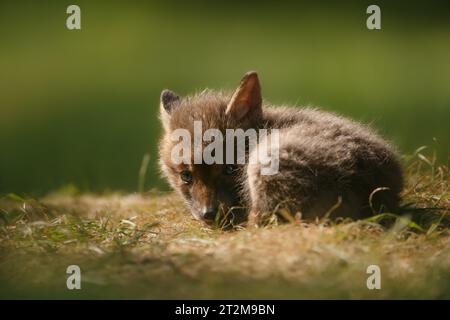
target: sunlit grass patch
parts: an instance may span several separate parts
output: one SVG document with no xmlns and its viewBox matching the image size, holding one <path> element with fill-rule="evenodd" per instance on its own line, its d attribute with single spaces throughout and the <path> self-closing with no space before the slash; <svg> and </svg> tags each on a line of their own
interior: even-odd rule
<svg viewBox="0 0 450 320">
<path fill-rule="evenodd" d="M 358 221 L 325 218 L 307 222 L 295 218 L 287 225 L 276 218 L 264 228 L 230 228 L 219 223 L 217 228 L 210 228 L 193 219 L 180 198 L 173 194 L 154 191 L 140 194 L 126 194 L 114 193 L 102 195 L 83 194 L 70 188 L 39 199 L 25 198 L 15 195 L 5 195 L 0 202 L 0 298 L 26 297 L 52 298 L 284 298 L 450 298 L 450 242 L 449 221 L 450 195 L 448 166 L 438 164 L 420 148 L 414 155 L 405 158 L 408 183 L 404 193 L 403 209 L 399 212 L 382 212 L 369 219 Z M 69 291 L 66 286 L 66 267 L 74 264 L 80 266 L 82 273 L 82 289 Z M 374 264 L 380 266 L 382 277 L 382 290 L 368 290 L 366 283 L 368 266 Z"/>
</svg>

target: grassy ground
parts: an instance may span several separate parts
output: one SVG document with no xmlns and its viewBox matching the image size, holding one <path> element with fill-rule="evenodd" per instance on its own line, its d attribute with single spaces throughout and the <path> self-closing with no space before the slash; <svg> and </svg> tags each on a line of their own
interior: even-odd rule
<svg viewBox="0 0 450 320">
<path fill-rule="evenodd" d="M 449 213 L 443 208 L 450 208 L 449 167 L 435 165 L 432 156 L 426 156 L 419 149 L 414 156 L 405 157 L 405 164 L 408 174 L 408 186 L 404 193 L 405 204 L 417 209 L 404 211 L 402 216 L 383 214 L 369 221 L 334 221 L 326 220 L 307 223 L 298 221 L 282 225 L 273 224 L 259 229 L 226 231 L 208 228 L 193 220 L 177 195 L 152 192 L 142 195 L 109 194 L 103 195 L 79 194 L 75 190 L 67 189 L 40 199 L 23 199 L 16 195 L 8 195 L 0 201 L 0 298 L 283 298 L 295 299 L 300 298 L 439 298 L 450 299 L 450 246 Z M 71 290 L 66 289 L 66 267 L 74 264 L 80 266 L 82 274 L 82 290 Z M 382 279 L 381 290 L 368 290 L 366 286 L 366 268 L 373 263 L 380 266 Z"/>
</svg>

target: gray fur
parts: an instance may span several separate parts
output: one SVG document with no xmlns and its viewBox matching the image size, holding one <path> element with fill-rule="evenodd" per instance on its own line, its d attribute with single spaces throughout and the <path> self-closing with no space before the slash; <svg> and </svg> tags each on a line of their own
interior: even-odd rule
<svg viewBox="0 0 450 320">
<path fill-rule="evenodd" d="M 368 127 L 337 115 L 315 109 L 279 108 L 265 107 L 262 112 L 266 128 L 280 128 L 280 173 L 273 176 L 260 175 L 260 165 L 248 165 L 246 172 L 246 198 L 257 215 L 269 212 L 284 201 L 287 208 L 293 213 L 300 212 L 305 219 L 323 215 L 335 205 L 341 196 L 342 203 L 332 214 L 336 216 L 347 216 L 355 218 L 365 217 L 372 213 L 369 203 L 369 196 L 375 189 L 386 187 L 391 190 L 381 190 L 373 198 L 372 208 L 379 211 L 382 205 L 389 210 L 396 210 L 403 184 L 402 171 L 398 155 L 394 148 L 376 134 Z"/>
</svg>

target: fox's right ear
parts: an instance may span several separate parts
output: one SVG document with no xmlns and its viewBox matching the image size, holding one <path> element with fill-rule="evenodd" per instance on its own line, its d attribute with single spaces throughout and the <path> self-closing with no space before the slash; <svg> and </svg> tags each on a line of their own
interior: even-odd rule
<svg viewBox="0 0 450 320">
<path fill-rule="evenodd" d="M 172 91 L 167 89 L 166 89 L 161 92 L 160 99 L 160 118 L 164 128 L 169 131 L 169 126 L 170 118 L 171 114 L 175 108 L 179 105 L 181 101 L 181 97 Z"/>
<path fill-rule="evenodd" d="M 241 81 L 239 86 L 234 93 L 226 109 L 226 113 L 233 116 L 239 120 L 247 116 L 255 116 L 261 114 L 262 110 L 262 103 L 261 88 L 257 73 L 254 71 L 250 71 L 245 74 Z"/>
</svg>

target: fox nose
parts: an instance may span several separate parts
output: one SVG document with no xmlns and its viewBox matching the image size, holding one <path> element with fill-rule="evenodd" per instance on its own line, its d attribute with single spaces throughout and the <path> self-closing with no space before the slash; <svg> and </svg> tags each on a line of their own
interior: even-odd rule
<svg viewBox="0 0 450 320">
<path fill-rule="evenodd" d="M 204 207 L 202 211 L 203 218 L 206 220 L 207 220 L 211 221 L 215 219 L 217 211 L 217 208 L 211 207 Z"/>
</svg>

